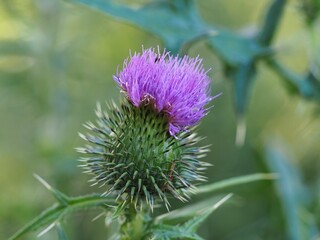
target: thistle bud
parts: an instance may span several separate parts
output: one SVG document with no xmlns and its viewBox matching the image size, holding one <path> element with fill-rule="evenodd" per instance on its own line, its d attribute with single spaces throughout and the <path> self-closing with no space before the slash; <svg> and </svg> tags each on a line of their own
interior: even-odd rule
<svg viewBox="0 0 320 240">
<path fill-rule="evenodd" d="M 98 119 L 96 124 L 90 123 L 84 124 L 93 134 L 79 135 L 91 144 L 77 150 L 90 156 L 82 158 L 84 170 L 93 175 L 92 182 L 106 188 L 104 195 L 112 193 L 125 202 L 132 203 L 137 207 L 145 202 L 152 208 L 157 200 L 162 200 L 168 209 L 170 205 L 167 196 L 172 196 L 183 201 L 188 200 L 188 192 L 193 188 L 195 183 L 204 179 L 201 173 L 208 164 L 199 160 L 208 149 L 194 146 L 199 140 L 194 131 L 194 127 L 207 112 L 205 105 L 212 99 L 209 95 L 210 80 L 207 76 L 201 64 L 201 59 L 185 57 L 172 56 L 167 52 L 162 53 L 150 49 L 143 50 L 142 54 L 136 53 L 124 62 L 123 70 L 114 77 L 124 93 L 124 99 L 118 108 L 115 103 L 107 105 L 107 111 L 103 111 L 99 104 L 96 111 Z"/>
</svg>

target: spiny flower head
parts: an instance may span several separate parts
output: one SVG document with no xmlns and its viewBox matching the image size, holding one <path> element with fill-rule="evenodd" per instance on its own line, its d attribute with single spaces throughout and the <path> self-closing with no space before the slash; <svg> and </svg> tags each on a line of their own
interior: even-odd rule
<svg viewBox="0 0 320 240">
<path fill-rule="evenodd" d="M 141 207 L 145 201 L 152 209 L 157 200 L 163 201 L 168 209 L 169 205 L 168 195 L 184 201 L 188 199 L 188 194 L 196 182 L 205 180 L 201 174 L 208 164 L 198 160 L 204 156 L 208 148 L 195 146 L 200 139 L 195 135 L 193 126 L 206 114 L 205 106 L 211 99 L 209 95 L 209 79 L 202 67 L 200 59 L 172 57 L 169 53 L 155 53 L 153 49 L 149 49 L 140 54 L 135 54 L 125 61 L 124 68 L 115 78 L 118 83 L 126 94 L 119 108 L 116 104 L 109 104 L 107 111 L 103 111 L 99 104 L 96 113 L 98 118 L 95 124 L 89 122 L 84 126 L 93 133 L 80 136 L 91 144 L 78 149 L 79 152 L 87 154 L 87 157 L 81 158 L 83 168 L 89 173 L 94 175 L 92 179 L 94 183 L 106 188 L 104 195 L 113 194 L 124 201 Z M 187 127 L 189 131 L 184 131 Z"/>
<path fill-rule="evenodd" d="M 153 49 L 149 49 L 145 50 L 141 53 L 135 53 L 123 62 L 123 70 L 113 78 L 119 85 L 125 93 L 130 102 L 137 107 L 142 105 L 151 103 L 157 111 L 166 113 L 169 123 L 169 131 L 171 135 L 175 135 L 181 131 L 197 124 L 202 117 L 207 113 L 206 105 L 212 100 L 209 93 L 210 80 L 202 65 L 202 59 L 198 58 L 191 58 L 187 56 L 182 57 L 169 55 L 171 54 L 165 51 L 161 54 L 159 48 L 157 52 Z"/>
</svg>

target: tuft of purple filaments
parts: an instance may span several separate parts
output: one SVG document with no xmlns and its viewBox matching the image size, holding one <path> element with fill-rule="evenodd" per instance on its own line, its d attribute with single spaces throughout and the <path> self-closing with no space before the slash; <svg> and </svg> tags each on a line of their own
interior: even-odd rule
<svg viewBox="0 0 320 240">
<path fill-rule="evenodd" d="M 153 49 L 147 49 L 142 51 L 142 53 L 135 53 L 128 58 L 124 62 L 122 71 L 118 72 L 114 79 L 124 92 L 131 103 L 137 107 L 147 104 L 153 104 L 155 109 L 159 112 L 164 112 L 168 116 L 169 126 L 169 133 L 173 136 L 186 129 L 197 124 L 202 117 L 205 116 L 208 110 L 205 106 L 213 99 L 210 95 L 210 83 L 211 81 L 203 67 L 201 58 L 191 58 L 187 56 L 182 57 L 170 55 L 170 53 L 165 51 L 161 54 L 159 48 L 157 52 Z"/>
</svg>

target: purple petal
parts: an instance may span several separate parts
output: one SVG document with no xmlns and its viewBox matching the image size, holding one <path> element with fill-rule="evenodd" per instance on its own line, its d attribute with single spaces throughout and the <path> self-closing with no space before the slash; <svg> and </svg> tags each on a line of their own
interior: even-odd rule
<svg viewBox="0 0 320 240">
<path fill-rule="evenodd" d="M 155 109 L 159 112 L 164 112 L 168 115 L 169 123 L 169 133 L 174 136 L 181 131 L 197 124 L 202 117 L 206 115 L 207 111 L 206 105 L 213 99 L 210 95 L 210 83 L 211 81 L 203 67 L 201 58 L 191 58 L 187 56 L 182 57 L 169 55 L 171 54 L 165 51 L 161 54 L 159 48 L 156 53 L 155 50 L 150 48 L 142 51 L 142 53 L 135 53 L 123 62 L 123 69 L 113 78 L 126 94 L 129 100 L 134 106 L 138 107 L 153 101 Z"/>
</svg>

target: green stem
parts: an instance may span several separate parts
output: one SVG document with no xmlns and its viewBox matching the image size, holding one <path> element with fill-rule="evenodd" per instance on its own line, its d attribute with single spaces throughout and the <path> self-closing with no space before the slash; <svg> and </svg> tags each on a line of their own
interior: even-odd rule
<svg viewBox="0 0 320 240">
<path fill-rule="evenodd" d="M 148 226 L 151 221 L 150 215 L 148 207 L 143 209 L 139 210 L 136 209 L 133 203 L 130 203 L 125 210 L 125 217 L 124 221 L 121 225 L 120 230 L 120 239 L 123 240 L 138 240 L 145 239 L 148 227 Z"/>
</svg>

